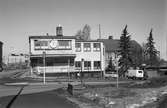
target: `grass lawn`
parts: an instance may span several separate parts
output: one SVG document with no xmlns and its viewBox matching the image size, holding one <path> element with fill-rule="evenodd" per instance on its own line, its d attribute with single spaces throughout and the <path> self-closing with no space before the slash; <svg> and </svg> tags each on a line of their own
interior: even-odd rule
<svg viewBox="0 0 167 108">
<path fill-rule="evenodd" d="M 134 82 L 123 83 L 119 84 L 119 89 L 118 87 L 117 89 L 115 84 L 95 85 L 85 85 L 85 89 L 75 89 L 79 87 L 74 86 L 74 95 L 73 97 L 78 100 L 84 103 L 86 103 L 96 108 L 97 106 L 101 107 L 110 108 L 111 106 L 114 108 L 122 108 L 135 106 L 135 105 L 141 108 L 165 108 L 167 107 L 165 102 L 167 101 L 165 97 L 161 95 L 161 92 L 167 90 L 167 77 L 161 77 L 157 78 L 153 78 L 141 83 L 141 82 L 134 81 Z"/>
</svg>

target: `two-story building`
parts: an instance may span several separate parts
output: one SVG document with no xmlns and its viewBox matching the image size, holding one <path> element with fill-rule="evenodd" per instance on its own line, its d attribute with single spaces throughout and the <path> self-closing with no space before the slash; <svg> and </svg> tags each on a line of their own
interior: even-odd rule
<svg viewBox="0 0 167 108">
<path fill-rule="evenodd" d="M 75 51 L 76 55 L 75 62 L 75 67 L 76 71 L 81 69 L 83 67 L 82 71 L 88 73 L 94 73 L 98 74 L 96 73 L 104 72 L 105 68 L 105 62 L 104 58 L 105 59 L 104 55 L 105 51 L 105 48 L 102 42 L 98 42 L 97 40 L 84 41 L 80 40 L 76 40 L 75 45 Z M 82 63 L 83 60 L 83 65 Z"/>
<path fill-rule="evenodd" d="M 52 74 L 54 73 L 59 74 L 70 74 L 74 73 L 75 75 L 80 72 L 85 73 L 99 73 L 103 71 L 104 71 L 104 53 L 105 51 L 103 43 L 96 40 L 86 41 L 76 40 L 76 36 L 63 36 L 62 27 L 60 26 L 58 27 L 57 28 L 57 34 L 52 36 L 47 34 L 44 36 L 29 36 L 29 45 L 30 61 L 30 65 L 32 68 L 32 72 L 36 72 L 38 74 L 43 74 L 44 70 L 48 75 L 48 73 Z"/>
</svg>

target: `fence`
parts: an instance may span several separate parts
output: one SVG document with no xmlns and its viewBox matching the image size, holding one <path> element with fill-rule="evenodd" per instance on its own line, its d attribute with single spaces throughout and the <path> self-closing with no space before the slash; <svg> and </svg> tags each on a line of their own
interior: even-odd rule
<svg viewBox="0 0 167 108">
<path fill-rule="evenodd" d="M 35 72 L 39 74 L 44 72 L 44 69 L 46 73 L 61 73 L 74 72 L 75 70 L 75 68 L 74 67 L 64 66 L 48 66 L 44 67 L 35 67 L 33 70 L 33 72 Z"/>
</svg>

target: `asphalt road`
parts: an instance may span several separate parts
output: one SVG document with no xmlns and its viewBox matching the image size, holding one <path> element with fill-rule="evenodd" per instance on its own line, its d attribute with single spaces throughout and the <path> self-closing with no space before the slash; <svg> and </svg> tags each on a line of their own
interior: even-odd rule
<svg viewBox="0 0 167 108">
<path fill-rule="evenodd" d="M 45 84 L 44 84 L 41 82 L 33 82 L 28 80 L 20 79 L 19 78 L 15 79 L 11 78 L 15 72 L 8 74 L 6 73 L 0 74 L 0 85 L 1 83 L 0 88 L 0 108 L 6 108 L 6 106 L 10 101 L 13 97 L 13 96 L 17 94 L 20 89 L 20 87 L 18 86 L 4 86 L 3 84 L 8 83 L 25 82 L 29 82 L 29 85 L 25 87 L 21 94 L 16 100 L 12 106 L 11 108 L 78 108 L 72 103 L 71 103 L 64 98 L 57 95 L 55 90 L 54 89 L 62 88 L 67 86 L 68 82 L 60 82 L 62 83 L 56 82 L 49 82 Z M 113 84 L 117 83 L 115 81 L 111 82 L 110 81 L 106 82 L 94 82 L 90 81 L 92 82 L 85 82 L 85 84 L 93 85 L 100 84 L 98 85 L 109 84 Z M 70 82 L 74 85 L 80 84 L 80 82 Z M 125 81 L 119 81 L 119 83 L 125 83 Z M 49 90 L 54 90 L 52 91 L 47 91 Z"/>
<path fill-rule="evenodd" d="M 65 98 L 58 96 L 55 90 L 51 91 L 50 91 L 38 93 L 28 94 L 20 95 L 14 102 L 11 108 L 78 108 L 77 105 L 74 104 L 65 99 Z M 1 97 L 0 100 L 0 108 L 6 108 L 6 106 L 13 97 L 14 96 L 7 96 L 5 97 Z"/>
</svg>

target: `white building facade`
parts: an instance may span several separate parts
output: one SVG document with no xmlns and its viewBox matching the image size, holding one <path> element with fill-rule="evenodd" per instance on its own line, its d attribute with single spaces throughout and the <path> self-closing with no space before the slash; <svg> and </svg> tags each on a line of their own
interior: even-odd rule
<svg viewBox="0 0 167 108">
<path fill-rule="evenodd" d="M 30 53 L 30 63 L 33 69 L 39 73 L 43 73 L 44 69 L 44 63 L 45 65 L 46 74 L 47 73 L 55 73 L 68 72 L 67 69 L 69 68 L 70 64 L 72 68 L 74 65 L 74 58 L 76 57 L 75 50 L 75 39 L 74 37 L 56 36 L 31 36 L 29 37 Z M 45 63 L 44 62 L 45 59 Z"/>
<path fill-rule="evenodd" d="M 104 58 L 105 49 L 103 43 L 96 40 L 84 41 L 82 41 L 76 40 L 75 36 L 68 36 L 58 35 L 54 36 L 47 35 L 43 36 L 29 36 L 29 45 L 30 61 L 30 65 L 32 68 L 32 72 L 38 73 L 39 74 L 43 74 L 44 69 L 46 73 L 59 73 L 59 74 L 63 73 L 65 74 L 72 73 L 76 74 L 82 72 L 80 71 L 87 73 L 94 73 L 98 72 L 100 73 L 104 71 L 105 69 L 105 62 Z"/>
<path fill-rule="evenodd" d="M 104 71 L 105 65 L 104 54 L 105 50 L 104 46 L 102 42 L 94 41 L 76 41 L 75 46 L 75 51 L 76 55 L 75 62 L 75 68 L 76 70 L 80 70 L 81 69 L 81 65 L 83 65 L 82 68 L 83 66 L 83 71 L 91 72 L 100 71 Z"/>
</svg>

